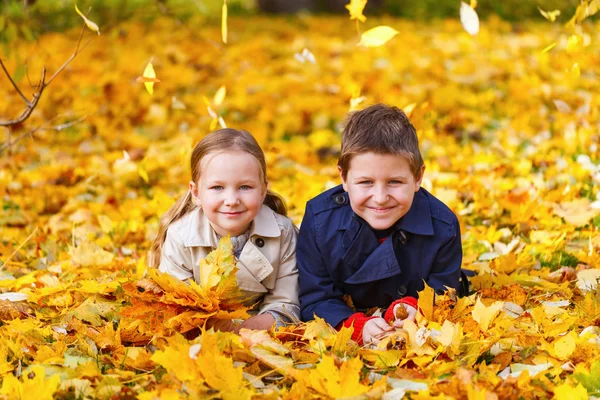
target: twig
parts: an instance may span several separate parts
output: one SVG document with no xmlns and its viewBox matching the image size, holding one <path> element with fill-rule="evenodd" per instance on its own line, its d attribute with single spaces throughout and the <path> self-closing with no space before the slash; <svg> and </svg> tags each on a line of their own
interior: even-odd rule
<svg viewBox="0 0 600 400">
<path fill-rule="evenodd" d="M 65 129 L 75 125 L 83 121 L 87 118 L 87 114 L 75 120 L 47 128 L 42 125 L 35 128 L 27 132 L 23 133 L 14 139 L 9 138 L 0 148 L 0 155 L 6 150 L 11 147 L 19 141 L 27 136 L 33 136 L 33 134 L 39 131 L 55 130 L 59 132 Z"/>
<path fill-rule="evenodd" d="M 12 258 L 21 248 L 24 244 L 28 242 L 33 235 L 37 232 L 38 227 L 36 225 L 36 227 L 32 233 L 18 246 L 3 264 L 4 265 L 0 266 L 0 271 L 9 263 Z"/>
<path fill-rule="evenodd" d="M 30 104 L 29 100 L 27 99 L 16 84 L 7 70 L 1 58 L 0 59 L 0 65 L 4 71 L 12 85 L 27 105 L 29 106 Z"/>
<path fill-rule="evenodd" d="M 42 75 L 31 100 L 27 100 L 8 72 L 1 59 L 0 60 L 0 64 L 3 70 L 8 77 L 14 87 L 27 105 L 27 107 L 18 118 L 11 120 L 0 121 L 0 126 L 10 126 L 17 125 L 28 119 L 31 114 L 38 103 L 44 90 L 71 62 L 90 42 L 91 38 L 81 47 L 81 43 L 85 30 L 85 24 L 84 24 L 80 33 L 75 50 L 71 56 L 58 68 L 50 78 L 46 82 L 46 68 L 42 68 Z M 19 139 L 31 133 L 31 131 L 17 138 Z M 4 150 L 6 145 L 1 148 Z"/>
</svg>

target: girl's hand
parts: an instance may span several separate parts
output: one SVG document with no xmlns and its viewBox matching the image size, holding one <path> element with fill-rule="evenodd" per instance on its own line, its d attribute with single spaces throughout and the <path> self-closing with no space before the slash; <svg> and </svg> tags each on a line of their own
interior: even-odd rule
<svg viewBox="0 0 600 400">
<path fill-rule="evenodd" d="M 403 303 L 399 303 L 394 306 L 393 315 L 395 316 L 399 314 L 401 314 L 397 312 L 398 307 L 403 307 L 405 308 L 408 315 L 406 318 L 402 319 L 396 319 L 393 324 L 392 326 L 395 328 L 402 328 L 404 324 L 404 322 L 408 320 L 413 321 L 415 320 L 417 312 L 417 309 L 407 304 Z"/>
<path fill-rule="evenodd" d="M 238 326 L 233 330 L 235 333 L 239 333 L 239 330 L 243 328 L 247 329 L 258 330 L 267 330 L 271 328 L 275 323 L 275 319 L 272 315 L 268 313 L 263 313 L 265 314 L 256 315 L 246 320 Z"/>
<path fill-rule="evenodd" d="M 393 328 L 388 325 L 384 318 L 378 317 L 379 318 L 374 318 L 367 321 L 364 326 L 362 332 L 363 344 L 377 344 L 385 335 L 385 333 L 392 332 Z"/>
<path fill-rule="evenodd" d="M 211 329 L 211 327 L 214 331 L 218 331 L 227 332 L 234 331 L 235 325 L 232 320 L 228 319 L 209 319 L 206 323 L 205 325 L 205 329 Z"/>
</svg>

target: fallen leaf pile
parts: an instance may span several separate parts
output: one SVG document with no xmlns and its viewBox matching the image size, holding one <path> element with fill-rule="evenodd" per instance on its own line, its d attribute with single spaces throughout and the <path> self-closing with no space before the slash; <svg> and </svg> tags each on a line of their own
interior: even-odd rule
<svg viewBox="0 0 600 400">
<path fill-rule="evenodd" d="M 152 25 L 130 22 L 108 30 L 90 14 L 85 20 L 93 40 L 46 90 L 30 118 L 19 126 L 0 130 L 4 141 L 26 134 L 0 157 L 0 261 L 0 396 L 6 398 L 289 399 L 349 397 L 396 399 L 447 398 L 464 399 L 543 398 L 576 399 L 600 394 L 600 233 L 600 144 L 598 26 L 585 19 L 599 8 L 597 2 L 585 0 L 567 27 L 550 21 L 554 11 L 542 9 L 549 21 L 512 26 L 495 18 L 479 22 L 475 2 L 457 4 L 457 19 L 425 23 L 363 16 L 365 1 L 351 1 L 350 18 L 300 16 L 293 18 L 227 16 L 226 2 L 219 21 L 158 19 Z M 470 297 L 437 296 L 427 287 L 419 296 L 419 318 L 372 348 L 357 346 L 347 328 L 337 332 L 320 320 L 268 332 L 242 330 L 239 335 L 205 330 L 198 337 L 189 333 L 210 319 L 244 318 L 247 310 L 234 288 L 235 263 L 224 247 L 204 263 L 202 284 L 187 284 L 146 268 L 146 254 L 158 228 L 158 219 L 186 189 L 190 178 L 189 157 L 193 145 L 213 128 L 227 126 L 249 130 L 266 150 L 270 187 L 286 199 L 292 219 L 300 224 L 306 201 L 338 183 L 339 133 L 346 113 L 379 101 L 403 107 L 416 127 L 427 167 L 423 186 L 451 207 L 461 222 L 465 268 L 475 272 Z M 29 76 L 36 77 L 44 64 L 50 72 L 72 54 L 79 31 L 43 35 L 37 42 L 15 41 L 5 45 L 3 60 L 10 73 L 26 63 Z M 10 84 L 0 84 L 0 115 L 8 120 L 22 113 L 23 101 Z M 28 96 L 27 75 L 16 81 Z"/>
</svg>

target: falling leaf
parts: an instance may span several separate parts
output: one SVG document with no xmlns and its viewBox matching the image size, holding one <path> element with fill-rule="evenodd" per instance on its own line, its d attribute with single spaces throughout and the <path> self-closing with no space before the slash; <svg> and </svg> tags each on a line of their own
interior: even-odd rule
<svg viewBox="0 0 600 400">
<path fill-rule="evenodd" d="M 569 36 L 567 43 L 567 52 L 570 53 L 576 52 L 581 50 L 584 42 L 582 36 L 575 34 Z"/>
<path fill-rule="evenodd" d="M 219 106 L 222 104 L 226 95 L 226 88 L 225 86 L 221 86 L 217 91 L 214 96 L 213 100 L 213 104 L 218 107 Z"/>
<path fill-rule="evenodd" d="M 542 50 L 541 54 L 543 54 L 547 53 L 554 48 L 557 44 L 556 42 L 553 43 L 547 46 Z"/>
<path fill-rule="evenodd" d="M 221 28 L 222 38 L 223 43 L 227 44 L 228 36 L 228 23 L 227 18 L 228 20 L 228 13 L 227 2 L 228 1 L 224 0 L 222 8 L 222 24 Z"/>
<path fill-rule="evenodd" d="M 580 77 L 581 73 L 578 63 L 574 63 L 570 70 L 571 76 L 576 79 Z"/>
<path fill-rule="evenodd" d="M 559 10 L 549 11 L 545 11 L 538 7 L 538 9 L 544 18 L 545 18 L 553 23 L 556 19 L 561 13 L 561 11 Z"/>
<path fill-rule="evenodd" d="M 308 62 L 315 65 L 316 61 L 315 56 L 306 48 L 304 48 L 301 53 L 296 53 L 294 54 L 294 58 L 298 61 L 302 63 Z"/>
<path fill-rule="evenodd" d="M 569 113 L 571 112 L 571 108 L 570 107 L 567 103 L 562 100 L 556 99 L 553 100 L 553 101 L 558 110 L 563 113 Z"/>
<path fill-rule="evenodd" d="M 464 29 L 468 33 L 473 36 L 479 32 L 479 20 L 478 16 L 476 12 L 472 7 L 465 3 L 461 1 L 460 14 L 460 19 Z"/>
<path fill-rule="evenodd" d="M 84 21 L 86 26 L 91 30 L 95 32 L 99 35 L 100 35 L 99 28 L 97 24 L 90 20 L 78 9 L 77 5 L 75 5 L 75 9 L 77 13 L 78 14 L 82 17 Z"/>
<path fill-rule="evenodd" d="M 386 43 L 399 33 L 399 32 L 392 28 L 388 26 L 379 26 L 369 30 L 365 32 L 361 35 L 361 40 L 358 44 L 358 46 L 371 47 L 378 47 L 383 45 Z"/>
<path fill-rule="evenodd" d="M 143 82 L 149 94 L 153 94 L 154 83 L 161 81 L 156 78 L 155 71 L 152 64 L 151 60 L 146 66 L 144 70 L 143 75 L 137 78 L 137 82 Z"/>
<path fill-rule="evenodd" d="M 368 1 L 369 0 L 349 0 L 351 2 L 344 7 L 349 10 L 351 20 L 357 20 L 361 22 L 365 22 L 367 18 L 363 15 L 363 11 Z"/>
</svg>

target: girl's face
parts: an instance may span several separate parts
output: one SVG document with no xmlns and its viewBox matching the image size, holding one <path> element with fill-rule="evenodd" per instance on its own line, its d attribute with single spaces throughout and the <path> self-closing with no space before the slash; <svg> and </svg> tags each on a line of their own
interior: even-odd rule
<svg viewBox="0 0 600 400">
<path fill-rule="evenodd" d="M 209 154 L 203 158 L 200 164 L 200 178 L 198 183 L 190 182 L 190 187 L 195 203 L 202 207 L 203 211 L 216 233 L 221 236 L 237 236 L 246 231 L 258 213 L 266 195 L 266 186 L 262 179 L 261 169 L 258 160 L 247 152 L 237 150 Z"/>
</svg>

